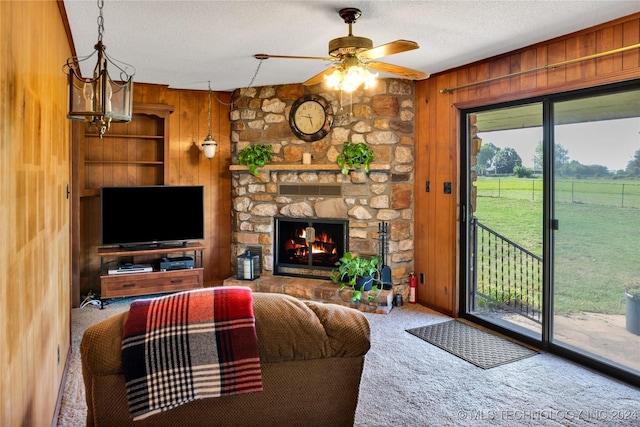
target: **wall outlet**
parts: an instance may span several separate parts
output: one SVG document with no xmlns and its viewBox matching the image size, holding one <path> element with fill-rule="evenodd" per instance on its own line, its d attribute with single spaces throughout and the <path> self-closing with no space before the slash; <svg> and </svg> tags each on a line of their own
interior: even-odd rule
<svg viewBox="0 0 640 427">
<path fill-rule="evenodd" d="M 444 194 L 451 194 L 452 192 L 452 187 L 451 182 L 445 182 L 444 185 Z"/>
</svg>

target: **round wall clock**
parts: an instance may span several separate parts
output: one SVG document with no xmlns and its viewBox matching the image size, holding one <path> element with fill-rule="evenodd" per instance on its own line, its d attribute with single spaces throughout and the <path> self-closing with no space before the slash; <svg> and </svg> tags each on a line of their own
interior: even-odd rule
<svg viewBox="0 0 640 427">
<path fill-rule="evenodd" d="M 328 101 L 319 95 L 313 94 L 308 94 L 302 96 L 296 100 L 292 106 L 289 119 L 290 127 L 297 138 L 309 142 L 321 139 L 327 135 L 333 126 L 333 110 Z"/>
</svg>

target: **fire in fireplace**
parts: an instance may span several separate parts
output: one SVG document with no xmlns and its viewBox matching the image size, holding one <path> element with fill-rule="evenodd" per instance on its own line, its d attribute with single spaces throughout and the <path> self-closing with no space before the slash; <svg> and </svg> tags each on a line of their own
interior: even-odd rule
<svg viewBox="0 0 640 427">
<path fill-rule="evenodd" d="M 310 277 L 328 277 L 331 270 L 335 268 L 335 264 L 344 254 L 348 249 L 348 221 L 336 219 L 314 219 L 310 220 L 295 218 L 275 217 L 274 264 L 274 274 Z"/>
</svg>

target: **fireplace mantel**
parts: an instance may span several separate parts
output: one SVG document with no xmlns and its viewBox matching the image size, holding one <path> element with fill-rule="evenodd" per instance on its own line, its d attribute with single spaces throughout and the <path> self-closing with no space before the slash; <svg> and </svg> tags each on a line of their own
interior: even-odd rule
<svg viewBox="0 0 640 427">
<path fill-rule="evenodd" d="M 268 164 L 258 169 L 261 170 L 272 170 L 276 171 L 295 170 L 297 171 L 306 170 L 338 171 L 342 169 L 339 165 L 330 163 L 324 164 L 298 164 Z M 370 164 L 370 171 L 383 171 L 392 169 L 390 164 Z M 248 166 L 242 165 L 230 165 L 229 170 L 232 171 L 248 171 Z"/>
</svg>

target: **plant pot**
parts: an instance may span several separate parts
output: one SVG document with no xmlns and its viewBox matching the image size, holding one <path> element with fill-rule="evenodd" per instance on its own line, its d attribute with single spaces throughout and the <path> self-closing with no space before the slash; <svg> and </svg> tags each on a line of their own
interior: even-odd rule
<svg viewBox="0 0 640 427">
<path fill-rule="evenodd" d="M 374 276 L 371 275 L 367 276 L 358 276 L 356 279 L 356 284 L 355 288 L 356 290 L 365 291 L 369 291 L 372 289 L 373 283 L 373 277 Z"/>
<path fill-rule="evenodd" d="M 625 293 L 626 297 L 626 327 L 627 331 L 633 334 L 640 336 L 640 297 L 635 297 L 629 293 Z"/>
</svg>

